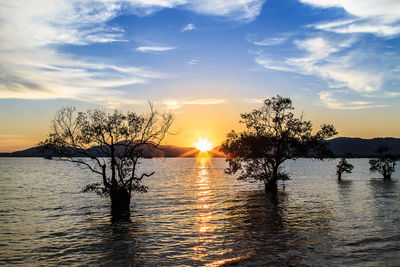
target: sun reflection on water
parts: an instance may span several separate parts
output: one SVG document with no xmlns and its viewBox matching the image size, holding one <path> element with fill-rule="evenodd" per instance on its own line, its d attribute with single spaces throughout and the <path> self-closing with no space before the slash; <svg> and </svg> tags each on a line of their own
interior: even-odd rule
<svg viewBox="0 0 400 267">
<path fill-rule="evenodd" d="M 208 254 L 208 248 L 210 243 L 212 243 L 215 238 L 212 233 L 214 229 L 211 224 L 213 217 L 210 209 L 211 203 L 210 176 L 209 170 L 211 163 L 210 158 L 198 158 L 197 163 L 195 168 L 197 173 L 195 181 L 196 198 L 196 202 L 197 214 L 196 219 L 195 228 L 198 234 L 198 238 L 196 242 L 196 245 L 193 249 L 195 253 L 193 257 L 194 260 L 200 260 L 205 258 Z"/>
<path fill-rule="evenodd" d="M 219 205 L 215 198 L 216 196 L 216 189 L 220 186 L 215 171 L 216 166 L 214 165 L 211 157 L 197 157 L 194 169 L 195 178 L 194 181 L 194 197 L 196 202 L 195 207 L 196 211 L 194 227 L 194 231 L 197 235 L 192 249 L 194 253 L 191 259 L 202 263 L 209 262 L 204 266 L 220 266 L 242 260 L 249 257 L 247 254 L 242 256 L 237 256 L 230 247 L 224 247 L 221 250 L 221 245 L 224 241 L 220 238 L 222 229 L 217 226 L 225 217 L 220 211 Z"/>
</svg>

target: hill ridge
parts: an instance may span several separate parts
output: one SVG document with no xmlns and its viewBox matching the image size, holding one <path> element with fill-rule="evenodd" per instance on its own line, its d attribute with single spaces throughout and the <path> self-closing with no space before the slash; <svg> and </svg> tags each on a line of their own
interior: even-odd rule
<svg viewBox="0 0 400 267">
<path fill-rule="evenodd" d="M 390 137 L 378 137 L 367 139 L 356 137 L 338 137 L 336 138 L 325 141 L 329 143 L 330 148 L 336 157 L 373 157 L 378 155 L 375 152 L 382 144 L 390 148 L 389 153 L 400 157 L 400 138 Z M 159 150 L 149 149 L 145 157 L 194 157 L 201 153 L 200 151 L 193 147 L 183 147 L 172 145 L 161 145 Z M 24 150 L 7 153 L 0 153 L 0 157 L 43 157 L 36 149 L 36 147 L 32 147 Z M 222 157 L 221 152 L 219 152 L 219 145 L 208 152 L 212 157 Z"/>
</svg>

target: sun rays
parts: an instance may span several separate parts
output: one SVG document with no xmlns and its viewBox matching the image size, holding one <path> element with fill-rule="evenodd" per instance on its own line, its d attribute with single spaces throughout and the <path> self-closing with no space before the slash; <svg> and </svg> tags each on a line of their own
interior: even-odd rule
<svg viewBox="0 0 400 267">
<path fill-rule="evenodd" d="M 199 138 L 197 142 L 194 144 L 195 148 L 196 148 L 202 152 L 206 152 L 212 149 L 213 148 L 213 144 L 210 142 L 209 142 L 207 138 Z"/>
</svg>

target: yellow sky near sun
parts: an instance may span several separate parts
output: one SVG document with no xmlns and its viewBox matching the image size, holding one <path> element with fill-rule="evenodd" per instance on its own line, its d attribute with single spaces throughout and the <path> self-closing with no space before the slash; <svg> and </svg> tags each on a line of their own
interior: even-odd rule
<svg viewBox="0 0 400 267">
<path fill-rule="evenodd" d="M 220 145 L 225 138 L 227 133 L 234 129 L 240 128 L 238 106 L 236 106 L 221 104 L 223 105 L 186 105 L 177 110 L 174 110 L 175 115 L 175 119 L 170 131 L 173 134 L 167 135 L 162 144 L 165 144 L 188 147 L 194 147 L 199 138 L 206 138 L 214 147 Z M 50 122 L 54 114 L 49 114 L 45 119 L 41 113 L 40 118 L 34 118 L 34 112 L 32 115 L 28 117 L 24 115 L 17 118 L 7 119 L 7 117 L 0 118 L 0 122 L 8 127 L 0 128 L 0 152 L 10 152 L 22 150 L 32 147 L 45 138 L 48 133 Z M 144 106 L 137 110 L 131 109 L 131 111 L 137 111 L 139 114 L 148 112 L 148 107 Z M 163 110 L 156 106 L 155 108 L 163 113 Z M 247 111 L 245 107 L 241 112 Z M 80 111 L 85 111 L 85 109 L 77 109 Z"/>
<path fill-rule="evenodd" d="M 194 147 L 196 142 L 201 138 L 206 138 L 214 147 L 220 145 L 232 129 L 239 130 L 243 130 L 243 125 L 239 124 L 240 117 L 240 113 L 247 112 L 260 106 L 260 104 L 246 104 L 234 102 L 211 105 L 186 105 L 176 110 L 175 120 L 171 129 L 172 135 L 168 135 L 164 140 L 164 144 L 188 147 Z M 305 119 L 312 121 L 314 129 L 318 129 L 321 124 L 326 123 L 333 124 L 339 132 L 339 136 L 368 138 L 381 137 L 400 137 L 400 122 L 398 116 L 385 110 L 360 110 L 349 113 L 345 111 L 331 110 L 321 107 L 304 106 L 298 105 L 295 101 L 295 113 L 299 114 L 304 111 Z M 37 114 L 33 113 L 27 114 L 16 117 L 11 114 L 0 118 L 0 152 L 11 152 L 26 149 L 36 145 L 37 143 L 45 138 L 49 130 L 50 121 L 54 114 Z M 143 106 L 140 111 L 130 109 L 139 113 L 148 111 L 147 107 Z M 156 109 L 162 112 L 163 110 L 156 106 Z M 85 111 L 85 109 L 80 108 L 79 111 Z"/>
<path fill-rule="evenodd" d="M 238 113 L 223 105 L 201 105 L 199 106 L 184 106 L 175 116 L 175 121 L 171 131 L 176 134 L 168 136 L 165 141 L 169 144 L 194 147 L 199 138 L 207 138 L 212 143 L 214 147 L 220 145 L 225 138 L 227 133 L 234 129 L 241 127 L 238 122 L 240 118 Z"/>
</svg>

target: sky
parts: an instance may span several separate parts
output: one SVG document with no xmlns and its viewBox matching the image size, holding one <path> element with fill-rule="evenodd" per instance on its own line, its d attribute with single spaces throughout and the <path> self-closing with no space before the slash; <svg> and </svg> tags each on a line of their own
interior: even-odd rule
<svg viewBox="0 0 400 267">
<path fill-rule="evenodd" d="M 240 114 L 261 106 L 262 100 L 278 95 L 291 98 L 297 113 L 312 121 L 315 129 L 324 123 L 334 124 L 341 136 L 369 138 L 378 137 L 400 137 L 400 0 L 367 0 L 359 1 L 337 0 L 127 0 L 76 1 L 72 0 L 26 0 L 12 1 L 0 0 L 0 152 L 8 152 L 29 148 L 45 138 L 54 113 L 63 106 L 74 106 L 81 111 L 96 108 L 110 110 L 118 109 L 146 113 L 149 109 L 148 102 L 152 101 L 159 112 L 174 112 L 175 120 L 170 136 L 165 140 L 169 145 L 192 146 L 200 138 L 207 138 L 215 145 L 219 145 L 231 129 L 241 129 Z"/>
</svg>

